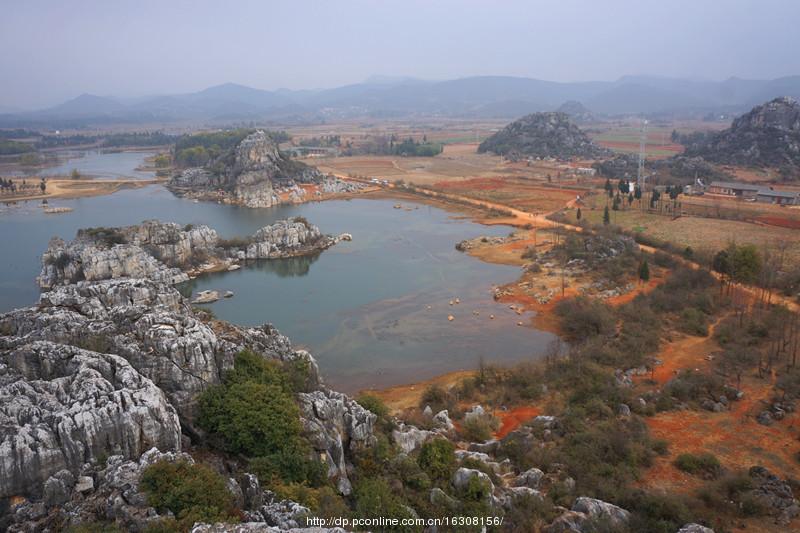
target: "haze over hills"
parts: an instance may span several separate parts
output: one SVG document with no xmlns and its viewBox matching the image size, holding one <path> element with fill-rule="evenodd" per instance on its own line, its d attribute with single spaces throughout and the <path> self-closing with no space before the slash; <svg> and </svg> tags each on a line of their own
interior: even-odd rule
<svg viewBox="0 0 800 533">
<path fill-rule="evenodd" d="M 579 102 L 594 114 L 607 115 L 647 114 L 698 115 L 717 111 L 740 113 L 759 103 L 781 96 L 800 98 L 800 75 L 768 80 L 748 80 L 732 78 L 722 81 L 695 80 L 646 76 L 626 76 L 611 82 L 555 82 L 535 79 L 503 76 L 481 76 L 442 81 L 428 81 L 405 77 L 373 76 L 363 82 L 330 89 L 269 91 L 231 83 L 210 87 L 199 92 L 151 97 L 126 103 L 116 98 L 84 94 L 54 107 L 37 111 L 0 114 L 0 127 L 44 125 L 82 125 L 95 123 L 199 120 L 210 121 L 268 120 L 286 121 L 352 117 L 439 116 L 474 118 L 511 118 L 533 112 L 555 110 L 568 101 Z"/>
</svg>

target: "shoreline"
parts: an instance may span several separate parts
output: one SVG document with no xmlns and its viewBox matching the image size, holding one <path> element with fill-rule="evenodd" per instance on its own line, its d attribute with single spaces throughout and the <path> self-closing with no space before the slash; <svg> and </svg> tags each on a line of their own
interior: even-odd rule
<svg viewBox="0 0 800 533">
<path fill-rule="evenodd" d="M 39 200 L 75 199 L 79 198 L 103 196 L 113 194 L 121 190 L 137 189 L 152 185 L 163 183 L 163 179 L 141 180 L 121 180 L 87 179 L 80 180 L 64 179 L 47 179 L 47 193 L 36 193 L 10 198 L 0 197 L 0 202 L 7 204 Z M 39 191 L 38 187 L 34 190 Z"/>
</svg>

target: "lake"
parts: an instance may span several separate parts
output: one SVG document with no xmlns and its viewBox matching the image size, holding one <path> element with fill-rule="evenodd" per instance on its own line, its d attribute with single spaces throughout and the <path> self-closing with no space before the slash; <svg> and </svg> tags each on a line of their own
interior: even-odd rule
<svg viewBox="0 0 800 533">
<path fill-rule="evenodd" d="M 154 172 L 137 170 L 137 168 L 146 165 L 146 158 L 153 156 L 156 152 L 146 151 L 105 152 L 97 150 L 75 151 L 58 151 L 58 164 L 44 168 L 19 169 L 8 171 L 4 174 L 15 176 L 69 176 L 74 168 L 84 176 L 99 179 L 135 179 L 146 180 L 155 178 Z"/>
<path fill-rule="evenodd" d="M 69 240 L 82 227 L 131 225 L 148 219 L 210 225 L 225 237 L 249 235 L 262 226 L 290 216 L 303 216 L 329 234 L 352 233 L 352 242 L 342 242 L 316 256 L 251 263 L 237 271 L 205 275 L 179 288 L 187 294 L 206 289 L 232 290 L 236 295 L 207 306 L 220 318 L 242 325 L 274 324 L 299 347 L 305 347 L 316 356 L 327 384 L 346 392 L 418 381 L 454 370 L 475 368 L 480 357 L 489 362 L 508 363 L 541 354 L 552 335 L 527 327 L 518 327 L 517 320 L 529 321 L 530 313 L 523 317 L 492 299 L 492 284 L 510 283 L 520 275 L 517 267 L 488 264 L 455 250 L 454 245 L 462 239 L 483 235 L 505 235 L 512 229 L 504 226 L 482 226 L 434 207 L 402 201 L 410 210 L 393 208 L 396 200 L 366 199 L 340 200 L 264 209 L 251 209 L 179 199 L 159 185 L 97 197 L 51 201 L 49 205 L 72 207 L 70 214 L 46 215 L 36 202 L 0 208 L 0 225 L 5 253 L 0 261 L 0 311 L 33 304 L 39 296 L 34 280 L 40 269 L 39 257 L 54 234 Z M 449 305 L 458 297 L 460 304 Z"/>
</svg>

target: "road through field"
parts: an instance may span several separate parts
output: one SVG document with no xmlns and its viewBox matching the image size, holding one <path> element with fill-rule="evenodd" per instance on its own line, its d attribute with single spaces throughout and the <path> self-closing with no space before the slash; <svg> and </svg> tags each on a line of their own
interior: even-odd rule
<svg viewBox="0 0 800 533">
<path fill-rule="evenodd" d="M 477 199 L 455 193 L 435 191 L 428 189 L 417 189 L 418 193 L 426 197 L 470 205 L 484 209 L 493 209 L 508 212 L 511 216 L 493 219 L 492 223 L 520 226 L 530 225 L 540 228 L 563 228 L 574 231 L 584 231 L 583 227 L 546 218 L 557 211 L 532 213 L 516 208 L 490 201 Z M 659 249 L 650 245 L 639 244 L 640 249 L 652 254 L 659 252 L 669 255 L 677 262 L 692 269 L 704 269 L 702 265 L 686 259 L 679 254 Z M 800 311 L 800 306 L 793 300 L 778 294 L 773 294 L 771 302 L 782 304 L 792 311 Z M 758 287 L 750 285 L 739 284 L 736 288 L 747 293 L 757 300 L 762 290 Z M 333 173 L 337 177 L 346 181 L 353 181 L 373 185 L 369 180 Z M 574 208 L 578 200 L 577 197 L 565 203 L 564 208 Z M 391 183 L 383 187 L 391 189 L 400 189 Z M 716 278 L 721 280 L 721 275 L 713 271 L 709 272 Z"/>
</svg>

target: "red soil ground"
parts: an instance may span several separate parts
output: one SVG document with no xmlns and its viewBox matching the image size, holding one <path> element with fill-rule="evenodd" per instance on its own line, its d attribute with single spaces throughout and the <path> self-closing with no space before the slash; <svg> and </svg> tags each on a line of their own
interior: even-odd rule
<svg viewBox="0 0 800 533">
<path fill-rule="evenodd" d="M 793 229 L 800 229 L 800 220 L 786 218 L 774 216 L 758 216 L 753 219 L 757 222 L 763 224 L 788 228 Z"/>
<path fill-rule="evenodd" d="M 494 413 L 497 418 L 501 420 L 501 426 L 495 434 L 495 438 L 502 439 L 520 426 L 541 414 L 541 409 L 534 406 L 522 406 L 506 411 L 499 411 Z"/>
</svg>

